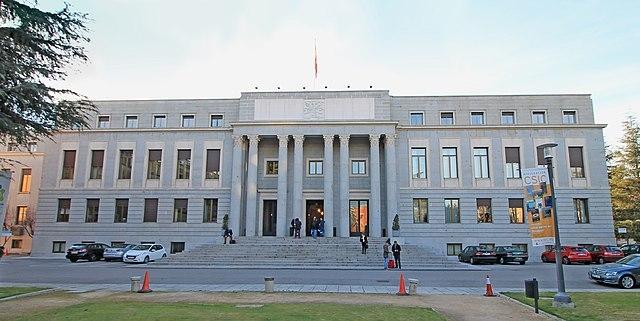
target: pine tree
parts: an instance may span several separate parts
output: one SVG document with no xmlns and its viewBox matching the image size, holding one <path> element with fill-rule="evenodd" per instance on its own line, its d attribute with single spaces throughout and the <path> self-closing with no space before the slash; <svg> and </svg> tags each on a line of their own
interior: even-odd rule
<svg viewBox="0 0 640 321">
<path fill-rule="evenodd" d="M 612 203 L 615 221 L 630 220 L 636 220 L 640 219 L 640 127 L 634 117 L 629 116 L 623 124 L 624 128 L 624 133 L 621 141 L 621 147 L 617 150 L 611 153 L 612 164 L 609 168 L 609 178 L 611 189 Z"/>
</svg>

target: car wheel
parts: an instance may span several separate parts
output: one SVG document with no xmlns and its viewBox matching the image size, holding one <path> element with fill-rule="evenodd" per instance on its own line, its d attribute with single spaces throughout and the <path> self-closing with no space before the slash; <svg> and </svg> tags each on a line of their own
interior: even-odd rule
<svg viewBox="0 0 640 321">
<path fill-rule="evenodd" d="M 567 258 L 569 257 L 563 257 L 562 259 L 562 263 L 568 265 L 572 264 L 571 263 L 571 261 Z"/>
<path fill-rule="evenodd" d="M 548 258 L 547 260 L 546 256 L 542 255 L 544 256 L 541 256 L 541 261 L 544 263 L 548 263 Z"/>
<path fill-rule="evenodd" d="M 89 258 L 89 261 L 92 262 L 97 260 L 97 256 L 95 254 L 91 254 Z"/>
<path fill-rule="evenodd" d="M 149 262 L 149 256 L 147 256 L 144 258 L 144 262 L 145 264 Z"/>
<path fill-rule="evenodd" d="M 599 265 L 600 264 L 604 264 L 605 263 L 604 258 L 600 257 L 598 260 Z"/>
<path fill-rule="evenodd" d="M 520 265 L 525 265 L 526 262 L 524 261 L 519 262 Z"/>
<path fill-rule="evenodd" d="M 621 277 L 619 281 L 620 288 L 621 287 L 627 289 L 633 289 L 631 288 L 635 287 L 636 283 L 635 279 L 630 275 L 626 275 L 622 277 Z"/>
<path fill-rule="evenodd" d="M 72 258 L 71 257 L 70 262 L 75 263 L 77 262 L 77 258 Z"/>
<path fill-rule="evenodd" d="M 502 264 L 506 264 L 505 260 L 502 256 L 499 260 L 499 263 Z"/>
<path fill-rule="evenodd" d="M 477 263 L 476 262 L 474 258 L 470 258 L 469 263 L 473 265 Z"/>
<path fill-rule="evenodd" d="M 105 262 L 110 262 L 111 260 L 112 259 L 105 258 L 105 260 L 104 258 Z"/>
<path fill-rule="evenodd" d="M 165 252 L 162 256 L 162 258 L 166 258 L 167 256 L 167 255 Z"/>
</svg>

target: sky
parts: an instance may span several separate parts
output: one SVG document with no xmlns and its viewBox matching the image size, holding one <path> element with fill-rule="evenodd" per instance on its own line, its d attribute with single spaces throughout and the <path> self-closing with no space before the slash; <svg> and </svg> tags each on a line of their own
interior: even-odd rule
<svg viewBox="0 0 640 321">
<path fill-rule="evenodd" d="M 336 90 L 369 88 L 389 90 L 391 95 L 554 94 L 571 93 L 592 93 L 596 123 L 609 124 L 604 131 L 607 144 L 616 145 L 622 133 L 621 122 L 629 115 L 640 116 L 640 1 L 396 1 L 303 0 L 299 1 L 128 0 L 67 0 L 74 10 L 89 13 L 89 63 L 75 66 L 65 85 L 93 99 L 232 98 L 258 87 L 260 91 L 283 90 L 299 90 L 303 87 Z M 39 7 L 46 9 L 60 8 L 60 0 L 39 0 Z M 319 72 L 317 81 L 313 75 L 314 42 L 317 46 Z"/>
</svg>

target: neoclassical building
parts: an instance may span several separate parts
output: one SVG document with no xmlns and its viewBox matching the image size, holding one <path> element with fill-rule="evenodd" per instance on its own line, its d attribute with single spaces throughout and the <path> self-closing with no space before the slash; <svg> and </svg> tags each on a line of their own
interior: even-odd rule
<svg viewBox="0 0 640 321">
<path fill-rule="evenodd" d="M 393 96 L 384 90 L 359 91 L 244 92 L 236 99 L 141 100 L 99 101 L 92 129 L 59 133 L 53 143 L 41 144 L 45 157 L 37 211 L 38 230 L 33 247 L 34 254 L 51 255 L 76 242 L 162 242 L 174 252 L 203 243 L 221 241 L 221 224 L 226 214 L 235 235 L 262 237 L 289 237 L 290 220 L 298 217 L 303 223 L 303 236 L 309 234 L 312 221 L 323 220 L 325 237 L 348 237 L 366 233 L 373 237 L 391 236 L 393 217 L 398 214 L 403 241 L 422 245 L 442 254 L 455 255 L 465 246 L 474 244 L 531 246 L 525 214 L 520 169 L 543 165 L 539 144 L 557 142 L 554 155 L 560 229 L 565 244 L 615 243 L 602 132 L 604 125 L 595 123 L 590 95 Z M 529 248 L 532 255 L 543 249 Z"/>
</svg>

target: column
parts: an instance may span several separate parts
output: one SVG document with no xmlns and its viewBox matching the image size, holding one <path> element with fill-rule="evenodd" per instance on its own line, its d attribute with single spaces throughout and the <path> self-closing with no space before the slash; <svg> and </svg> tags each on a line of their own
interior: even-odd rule
<svg viewBox="0 0 640 321">
<path fill-rule="evenodd" d="M 387 236 L 391 236 L 393 220 L 397 212 L 397 198 L 396 161 L 396 152 L 395 148 L 396 134 L 387 134 L 385 142 L 386 176 L 387 198 L 387 220 L 386 224 Z"/>
<path fill-rule="evenodd" d="M 288 226 L 286 218 L 287 206 L 287 175 L 288 143 L 289 135 L 279 135 L 278 138 L 279 142 L 278 163 L 278 179 L 277 202 L 277 228 L 276 235 L 279 237 L 283 237 L 287 235 L 287 226 Z"/>
<path fill-rule="evenodd" d="M 257 177 L 258 155 L 258 144 L 260 139 L 258 135 L 249 135 L 249 143 L 247 175 L 247 184 L 246 189 L 247 193 L 246 204 L 246 236 L 256 236 L 257 208 Z"/>
<path fill-rule="evenodd" d="M 302 208 L 303 178 L 303 149 L 304 135 L 293 135 L 294 143 L 294 157 L 293 180 L 293 191 L 292 195 L 293 213 L 293 217 L 299 217 L 302 223 L 301 236 L 306 236 L 306 216 Z"/>
<path fill-rule="evenodd" d="M 333 237 L 333 228 L 334 224 L 333 209 L 333 158 L 333 149 L 334 135 L 324 135 L 324 157 L 323 164 L 324 186 L 324 221 L 325 237 Z"/>
<path fill-rule="evenodd" d="M 232 181 L 232 186 L 229 219 L 229 228 L 232 229 L 235 236 L 241 235 L 240 226 L 241 201 L 242 197 L 242 181 L 243 159 L 243 154 L 244 136 L 240 135 L 235 135 L 233 138 L 234 145 L 233 150 Z"/>
<path fill-rule="evenodd" d="M 373 237 L 381 237 L 381 221 L 380 182 L 380 165 L 379 134 L 370 134 L 370 184 L 371 191 L 370 195 L 369 216 L 369 235 Z"/>
<path fill-rule="evenodd" d="M 350 237 L 349 206 L 349 177 L 350 173 L 349 158 L 349 135 L 339 135 L 340 145 L 340 207 L 339 205 L 340 211 L 339 215 L 340 237 Z"/>
</svg>

